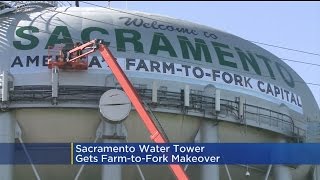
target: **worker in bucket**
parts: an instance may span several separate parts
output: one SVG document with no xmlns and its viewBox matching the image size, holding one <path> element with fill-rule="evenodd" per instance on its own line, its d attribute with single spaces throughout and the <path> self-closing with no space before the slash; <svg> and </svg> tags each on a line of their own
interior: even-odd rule
<svg viewBox="0 0 320 180">
<path fill-rule="evenodd" d="M 82 50 L 77 50 L 79 51 L 76 51 L 72 53 L 68 53 L 68 59 L 70 60 L 81 55 L 82 54 Z M 78 47 L 82 45 L 83 44 L 79 42 L 75 42 L 77 43 L 74 43 L 74 47 L 72 48 L 74 48 Z M 81 58 L 80 58 L 76 60 L 76 62 L 80 62 Z"/>
</svg>

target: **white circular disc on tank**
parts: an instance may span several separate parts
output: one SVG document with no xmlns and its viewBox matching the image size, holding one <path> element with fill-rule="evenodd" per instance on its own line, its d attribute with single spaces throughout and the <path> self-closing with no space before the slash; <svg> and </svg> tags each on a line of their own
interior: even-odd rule
<svg viewBox="0 0 320 180">
<path fill-rule="evenodd" d="M 101 96 L 99 104 L 100 114 L 108 120 L 115 122 L 121 121 L 125 119 L 128 116 L 131 109 L 131 103 L 129 99 L 126 94 L 122 91 L 117 89 L 111 89 L 106 92 Z"/>
</svg>

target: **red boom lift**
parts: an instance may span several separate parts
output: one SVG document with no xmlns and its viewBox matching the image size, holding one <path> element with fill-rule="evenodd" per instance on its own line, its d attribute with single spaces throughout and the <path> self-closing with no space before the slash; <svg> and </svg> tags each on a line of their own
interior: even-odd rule
<svg viewBox="0 0 320 180">
<path fill-rule="evenodd" d="M 86 70 L 87 66 L 85 67 L 79 59 L 86 57 L 90 54 L 98 50 L 116 78 L 123 89 L 132 103 L 142 120 L 150 134 L 150 139 L 156 143 L 166 143 L 166 140 L 157 127 L 151 117 L 146 110 L 137 92 L 117 62 L 115 57 L 112 54 L 108 48 L 104 45 L 102 40 L 93 40 L 89 42 L 75 48 L 69 51 L 69 53 L 73 53 L 82 52 L 89 49 L 90 50 L 71 59 L 64 61 L 56 61 L 48 60 L 48 66 L 50 69 L 56 66 L 62 69 L 67 69 Z M 170 167 L 173 172 L 178 180 L 188 180 L 188 177 L 185 172 L 181 165 L 177 164 L 170 164 Z"/>
</svg>

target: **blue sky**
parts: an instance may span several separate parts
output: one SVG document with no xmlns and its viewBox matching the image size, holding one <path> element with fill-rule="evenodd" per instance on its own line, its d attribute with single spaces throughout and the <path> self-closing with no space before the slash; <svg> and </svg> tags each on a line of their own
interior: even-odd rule
<svg viewBox="0 0 320 180">
<path fill-rule="evenodd" d="M 137 1 L 111 1 L 109 5 L 113 8 L 133 10 L 163 15 L 190 21 L 205 25 L 234 34 L 250 41 L 254 41 L 306 51 L 320 54 L 320 2 L 248 2 L 223 2 L 179 1 L 175 2 L 169 1 L 156 1 L 151 2 L 145 1 L 141 2 Z M 304 64 L 284 61 L 290 66 L 307 82 L 311 83 L 320 84 L 320 66 L 316 66 Z M 281 58 L 296 60 L 311 63 L 320 64 L 320 56 L 311 55 L 302 53 L 285 50 L 267 46 L 259 45 Z M 319 105 L 320 105 L 320 85 L 309 85 Z M 109 2 L 105 1 L 97 2 L 93 1 L 92 3 L 107 7 Z M 91 5 L 83 3 L 79 3 L 82 7 Z"/>
</svg>

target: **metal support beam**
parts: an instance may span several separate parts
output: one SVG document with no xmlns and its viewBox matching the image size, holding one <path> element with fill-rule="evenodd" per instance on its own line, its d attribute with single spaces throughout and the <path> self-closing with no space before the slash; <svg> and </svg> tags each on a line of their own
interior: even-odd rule
<svg viewBox="0 0 320 180">
<path fill-rule="evenodd" d="M 93 143 L 95 143 L 100 139 L 102 138 L 103 132 L 104 121 L 102 120 L 99 125 L 96 131 L 96 137 Z M 78 180 L 79 179 L 82 172 L 85 166 L 85 164 L 82 164 L 76 175 L 74 180 Z"/>
<path fill-rule="evenodd" d="M 271 163 L 268 167 L 267 174 L 266 172 L 265 180 L 268 180 L 269 178 L 270 173 L 271 171 L 272 165 Z"/>
<path fill-rule="evenodd" d="M 30 164 L 36 178 L 36 180 L 41 180 L 41 179 L 37 170 L 34 164 L 33 163 L 32 159 L 26 147 L 22 138 L 22 131 L 18 123 L 16 123 L 15 126 L 15 138 L 17 138 L 20 142 L 24 151 L 24 153 L 25 153 Z"/>
<path fill-rule="evenodd" d="M 219 142 L 218 133 L 218 128 L 217 124 L 213 124 L 216 123 L 208 120 L 202 120 L 200 127 L 200 139 L 201 143 L 215 143 Z M 200 172 L 201 180 L 219 180 L 219 166 L 217 165 L 202 165 L 201 168 Z"/>
<path fill-rule="evenodd" d="M 157 103 L 157 96 L 158 88 L 157 81 L 153 81 L 152 84 L 152 101 L 153 103 Z"/>
<path fill-rule="evenodd" d="M 239 105 L 238 108 L 239 106 L 238 113 L 239 119 L 242 120 L 244 119 L 244 108 L 245 98 L 240 96 L 239 99 L 239 103 L 238 101 Z"/>
<path fill-rule="evenodd" d="M 123 131 L 123 124 L 114 124 L 107 121 L 103 121 L 103 139 L 104 137 L 103 143 L 119 143 L 124 142 L 125 133 Z M 102 180 L 122 180 L 122 169 L 121 165 L 103 165 L 102 170 Z"/>
<path fill-rule="evenodd" d="M 54 104 L 58 103 L 56 101 L 58 97 L 59 80 L 59 70 L 57 66 L 54 66 L 52 70 L 52 92 L 53 104 Z"/>
<path fill-rule="evenodd" d="M 216 111 L 220 111 L 221 110 L 220 105 L 220 97 L 221 99 L 220 94 L 220 89 L 216 89 L 215 92 L 215 109 Z"/>
<path fill-rule="evenodd" d="M 184 92 L 184 106 L 187 106 L 187 108 L 190 104 L 190 97 L 189 99 L 190 93 L 190 89 L 189 85 L 185 85 Z"/>
<path fill-rule="evenodd" d="M 15 141 L 15 120 L 11 112 L 2 112 L 4 113 L 0 113 L 0 143 L 14 143 Z M 13 178 L 13 166 L 11 165 L 0 165 L 0 180 L 12 180 Z M 13 153 L 13 149 L 8 149 L 8 152 L 12 152 Z M 13 159 L 13 154 L 12 155 L 8 155 L 8 156 L 12 156 Z"/>
<path fill-rule="evenodd" d="M 1 91 L 1 96 L 2 102 L 5 102 L 9 100 L 9 75 L 7 71 L 2 71 L 4 72 L 0 75 L 2 76 L 1 81 L 2 88 Z"/>
<path fill-rule="evenodd" d="M 228 164 L 224 164 L 228 177 L 229 180 L 232 180 L 231 173 L 230 175 L 229 169 L 227 165 Z"/>
</svg>

